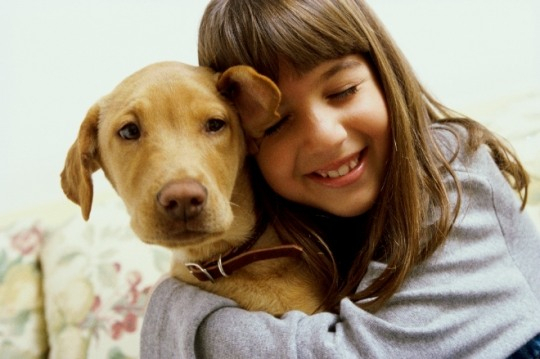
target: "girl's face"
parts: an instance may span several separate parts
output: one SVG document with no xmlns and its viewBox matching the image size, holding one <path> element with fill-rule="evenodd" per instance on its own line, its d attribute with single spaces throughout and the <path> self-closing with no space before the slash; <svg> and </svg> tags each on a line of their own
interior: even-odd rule
<svg viewBox="0 0 540 359">
<path fill-rule="evenodd" d="M 307 73 L 300 74 L 287 64 L 283 64 L 280 69 L 278 85 L 282 93 L 282 102 L 279 110 L 282 118 L 280 122 L 267 130 L 256 155 L 256 159 L 263 175 L 275 192 L 292 201 L 317 208 L 335 215 L 348 217 L 364 213 L 373 205 L 380 191 L 385 175 L 385 170 L 390 148 L 390 130 L 386 103 L 377 79 L 367 61 L 361 55 L 350 55 L 342 58 L 323 62 Z"/>
</svg>

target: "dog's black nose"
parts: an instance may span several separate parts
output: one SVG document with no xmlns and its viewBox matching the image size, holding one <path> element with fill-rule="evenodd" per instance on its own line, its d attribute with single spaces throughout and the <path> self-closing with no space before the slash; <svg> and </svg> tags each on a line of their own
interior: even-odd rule
<svg viewBox="0 0 540 359">
<path fill-rule="evenodd" d="M 187 180 L 174 181 L 167 184 L 161 189 L 157 195 L 157 199 L 158 207 L 162 209 L 166 214 L 177 220 L 181 220 L 186 221 L 200 214 L 206 202 L 207 196 L 207 189 L 197 181 L 192 179 L 185 179 Z"/>
</svg>

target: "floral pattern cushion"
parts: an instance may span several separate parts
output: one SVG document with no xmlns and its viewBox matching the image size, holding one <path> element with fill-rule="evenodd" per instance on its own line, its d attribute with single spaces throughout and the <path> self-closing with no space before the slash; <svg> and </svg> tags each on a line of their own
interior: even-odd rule
<svg viewBox="0 0 540 359">
<path fill-rule="evenodd" d="M 20 220 L 8 225 L 0 229 L 0 356 L 5 359 L 12 358 L 39 358 L 46 357 L 47 351 L 47 339 L 43 311 L 43 300 L 41 284 L 41 276 L 38 259 L 39 250 L 44 238 L 44 231 L 37 221 L 29 220 Z"/>
<path fill-rule="evenodd" d="M 86 224 L 80 215 L 74 216 L 53 231 L 44 244 L 41 256 L 44 284 L 45 314 L 49 338 L 50 358 L 137 358 L 139 351 L 139 338 L 145 306 L 152 286 L 164 274 L 168 271 L 170 263 L 170 252 L 166 249 L 145 244 L 137 238 L 129 228 L 129 220 L 122 204 L 119 200 L 111 200 L 94 206 L 90 220 Z"/>
</svg>

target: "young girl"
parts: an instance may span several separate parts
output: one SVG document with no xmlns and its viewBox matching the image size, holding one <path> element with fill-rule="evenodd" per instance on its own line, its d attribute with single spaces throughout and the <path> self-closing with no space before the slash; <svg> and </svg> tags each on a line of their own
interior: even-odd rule
<svg viewBox="0 0 540 359">
<path fill-rule="evenodd" d="M 278 318 L 265 313 L 243 311 L 233 302 L 169 278 L 157 286 L 148 307 L 142 334 L 142 354 L 144 358 L 375 358 L 505 358 L 509 356 L 538 357 L 540 348 L 540 237 L 531 220 L 522 212 L 527 196 L 528 176 L 517 158 L 497 137 L 475 121 L 459 116 L 436 101 L 422 86 L 379 20 L 362 0 L 212 0 L 202 19 L 199 36 L 199 62 L 220 72 L 233 65 L 247 64 L 273 79 L 282 91 L 281 122 L 267 130 L 253 159 L 256 190 L 267 213 L 283 239 L 303 245 L 311 265 L 329 289 L 322 313 L 308 315 L 294 310 Z"/>
</svg>

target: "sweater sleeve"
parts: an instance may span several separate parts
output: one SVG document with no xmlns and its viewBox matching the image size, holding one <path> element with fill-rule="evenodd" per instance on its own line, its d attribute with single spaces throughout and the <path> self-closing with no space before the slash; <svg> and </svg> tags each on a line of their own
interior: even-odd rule
<svg viewBox="0 0 540 359">
<path fill-rule="evenodd" d="M 414 306 L 405 305 L 408 309 L 398 308 L 398 312 L 380 317 L 367 313 L 347 299 L 342 300 L 339 315 L 325 312 L 311 315 L 296 311 L 289 312 L 280 318 L 261 312 L 251 312 L 240 308 L 231 301 L 170 278 L 157 287 L 148 306 L 141 335 L 141 358 L 180 358 L 184 359 L 199 358 L 247 359 L 258 358 L 337 358 L 341 359 L 356 358 L 433 358 L 438 357 L 473 358 L 493 358 L 493 348 L 488 355 L 477 355 L 474 348 L 477 344 L 482 350 L 486 341 L 492 342 L 491 332 L 480 336 L 470 330 L 461 330 L 464 321 L 458 317 L 449 322 L 441 310 L 457 311 L 445 302 L 445 294 L 438 294 L 410 291 L 405 295 L 412 297 L 404 299 Z M 495 353 L 512 351 L 499 344 L 493 344 Z M 456 303 L 473 312 L 478 303 Z M 394 314 L 398 320 L 395 324 L 390 319 Z M 399 300 L 398 306 L 403 306 L 403 299 Z M 429 315 L 432 319 L 424 321 Z"/>
<path fill-rule="evenodd" d="M 321 313 L 309 316 L 299 311 L 292 311 L 279 318 L 263 312 L 249 312 L 240 308 L 231 300 L 217 296 L 181 282 L 173 278 L 169 278 L 160 283 L 155 290 L 147 309 L 141 336 L 141 358 L 148 358 L 268 358 L 341 358 L 358 357 L 357 349 L 361 347 L 350 336 L 358 331 L 358 327 L 354 329 L 337 315 L 330 313 Z M 341 313 L 362 312 L 357 306 L 345 300 Z"/>
</svg>

